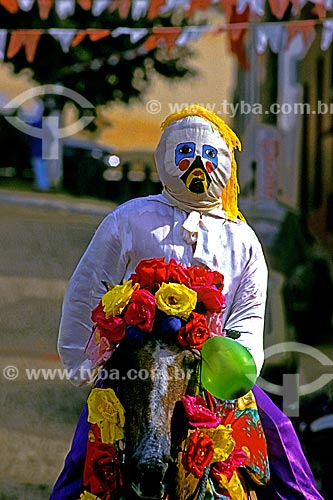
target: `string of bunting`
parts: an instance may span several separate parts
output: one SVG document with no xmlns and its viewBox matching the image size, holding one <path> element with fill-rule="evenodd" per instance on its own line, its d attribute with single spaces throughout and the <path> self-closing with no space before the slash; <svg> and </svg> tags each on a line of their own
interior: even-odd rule
<svg viewBox="0 0 333 500">
<path fill-rule="evenodd" d="M 105 10 L 112 11 L 118 10 L 119 16 L 125 19 L 130 14 L 135 21 L 144 18 L 153 19 L 166 12 L 181 6 L 190 17 L 196 9 L 207 9 L 213 4 L 219 4 L 224 11 L 229 22 L 212 26 L 207 24 L 199 26 L 138 28 L 120 27 L 113 29 L 68 29 L 60 28 L 38 29 L 0 29 L 0 60 L 11 59 L 22 49 L 29 64 L 34 61 L 41 35 L 49 35 L 58 42 L 65 53 L 88 38 L 93 42 L 109 37 L 115 38 L 122 35 L 127 35 L 134 47 L 118 56 L 110 50 L 109 64 L 116 64 L 121 57 L 132 59 L 138 54 L 164 46 L 168 55 L 174 46 L 181 47 L 198 40 L 206 33 L 218 34 L 224 32 L 228 33 L 231 50 L 237 57 L 239 62 L 245 70 L 248 66 L 245 47 L 245 36 L 250 27 L 253 27 L 256 53 L 263 54 L 268 46 L 275 54 L 287 47 L 295 36 L 301 35 L 304 46 L 308 48 L 315 36 L 315 29 L 318 24 L 322 25 L 321 38 L 321 50 L 327 50 L 333 41 L 333 18 L 326 18 L 327 13 L 333 9 L 333 0 L 312 0 L 313 12 L 319 18 L 303 20 L 292 19 L 287 21 L 271 22 L 261 22 L 259 17 L 264 15 L 264 0 L 116 0 L 0 0 L 0 5 L 13 14 L 21 10 L 28 12 L 37 1 L 41 19 L 47 19 L 51 8 L 55 7 L 58 16 L 63 19 L 74 14 L 77 4 L 83 9 L 91 11 L 96 16 L 101 15 Z M 281 18 L 291 3 L 294 16 L 307 2 L 303 0 L 269 0 L 271 10 L 277 18 Z M 138 48 L 138 43 L 144 38 L 143 42 Z"/>
<path fill-rule="evenodd" d="M 106 10 L 110 12 L 117 10 L 121 18 L 127 18 L 130 13 L 133 19 L 135 20 L 145 17 L 149 19 L 153 19 L 162 14 L 178 8 L 184 9 L 185 15 L 189 17 L 197 10 L 207 10 L 211 5 L 220 6 L 230 19 L 231 10 L 235 9 L 239 15 L 248 8 L 252 15 L 262 17 L 265 12 L 265 0 L 0 0 L 0 5 L 13 15 L 20 10 L 27 12 L 31 10 L 35 3 L 37 2 L 41 19 L 44 20 L 48 18 L 50 10 L 54 7 L 56 12 L 60 19 L 64 19 L 69 17 L 74 14 L 76 5 L 87 11 L 91 11 L 94 16 L 98 16 Z M 269 4 L 272 14 L 278 19 L 282 19 L 291 4 L 292 10 L 292 15 L 297 15 L 306 3 L 313 4 L 313 12 L 317 14 L 320 19 L 326 17 L 327 12 L 332 10 L 333 6 L 333 0 L 267 0 Z"/>
<path fill-rule="evenodd" d="M 27 61 L 31 63 L 35 57 L 41 35 L 48 35 L 52 37 L 59 43 L 62 50 L 66 53 L 73 47 L 77 47 L 82 41 L 88 38 L 92 43 L 107 37 L 115 38 L 122 35 L 127 35 L 135 48 L 122 53 L 122 57 L 132 59 L 138 54 L 163 46 L 169 54 L 174 46 L 181 47 L 198 40 L 206 33 L 218 34 L 227 32 L 234 43 L 242 43 L 242 36 L 251 26 L 254 30 L 255 49 L 258 54 L 264 53 L 268 46 L 274 53 L 278 53 L 288 46 L 295 36 L 301 35 L 305 47 L 310 46 L 315 34 L 315 29 L 318 24 L 322 24 L 321 39 L 321 50 L 326 51 L 332 43 L 333 37 L 333 18 L 322 20 L 298 20 L 270 23 L 251 23 L 247 22 L 231 23 L 226 23 L 214 26 L 210 25 L 177 27 L 168 27 L 138 28 L 119 27 L 113 30 L 105 29 L 61 29 L 57 28 L 43 29 L 16 29 L 12 30 L 0 29 L 0 60 L 11 59 L 22 49 L 24 49 Z M 110 53 L 109 64 L 114 64 L 118 62 L 116 54 L 112 53 L 112 47 L 110 43 Z M 136 46 L 144 36 L 146 39 L 141 46 Z"/>
</svg>

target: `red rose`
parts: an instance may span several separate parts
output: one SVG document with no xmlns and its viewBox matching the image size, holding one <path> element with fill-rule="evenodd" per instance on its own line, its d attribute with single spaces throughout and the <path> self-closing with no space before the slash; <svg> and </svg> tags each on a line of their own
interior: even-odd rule
<svg viewBox="0 0 333 500">
<path fill-rule="evenodd" d="M 211 438 L 210 438 L 199 429 L 198 429 L 191 434 L 191 435 L 187 449 L 183 454 L 182 460 L 182 464 L 186 473 L 188 474 L 191 473 L 197 478 L 201 478 L 204 472 L 205 467 L 210 463 L 213 458 L 214 453 L 213 442 Z"/>
<path fill-rule="evenodd" d="M 100 443 L 98 436 L 98 431 L 94 430 L 90 430 L 90 436 L 94 435 L 94 441 L 88 441 L 87 450 L 83 476 L 83 484 L 92 493 L 100 497 L 104 496 L 105 493 L 109 494 L 116 491 L 120 491 L 123 487 L 123 481 L 121 467 L 121 459 L 117 450 L 114 445 L 110 444 Z M 92 424 L 91 428 L 98 427 Z M 106 498 L 110 497 L 108 494 Z"/>
<path fill-rule="evenodd" d="M 127 325 L 133 325 L 137 326 L 140 330 L 150 332 L 152 331 L 156 313 L 156 307 L 154 295 L 152 295 L 148 290 L 142 289 L 134 291 L 131 297 L 130 302 L 126 308 L 124 315 L 124 320 Z"/>
<path fill-rule="evenodd" d="M 211 312 L 221 312 L 225 307 L 225 297 L 222 293 L 222 289 L 218 289 L 214 286 L 210 287 L 204 286 L 194 287 L 193 288 L 197 293 L 197 302 L 203 304 L 205 310 Z"/>
<path fill-rule="evenodd" d="M 171 259 L 169 265 L 169 281 L 177 283 L 184 284 L 190 288 L 191 284 L 190 278 L 188 274 L 188 269 L 181 266 L 175 259 Z"/>
<path fill-rule="evenodd" d="M 190 279 L 191 287 L 202 286 L 210 287 L 214 285 L 218 288 L 223 289 L 224 279 L 223 275 L 217 271 L 212 271 L 208 270 L 201 266 L 192 266 L 187 269 L 187 273 Z"/>
<path fill-rule="evenodd" d="M 190 320 L 178 331 L 178 342 L 182 345 L 191 348 L 201 349 L 204 343 L 210 336 L 210 334 L 205 317 L 201 314 L 194 312 L 191 313 Z"/>
<path fill-rule="evenodd" d="M 221 423 L 219 418 L 212 411 L 207 408 L 205 400 L 202 396 L 192 396 L 188 395 L 182 397 L 182 401 L 185 409 L 185 415 L 189 422 L 189 424 L 195 427 L 215 428 Z"/>
<path fill-rule="evenodd" d="M 151 290 L 155 287 L 168 280 L 169 274 L 169 264 L 164 261 L 164 258 L 155 258 L 141 261 L 135 269 L 135 273 L 131 275 L 130 279 L 131 279 L 133 283 L 139 283 L 141 288 L 145 288 Z"/>
<path fill-rule="evenodd" d="M 126 330 L 126 324 L 122 318 L 118 316 L 111 316 L 107 319 L 103 309 L 102 302 L 100 302 L 96 308 L 92 312 L 91 318 L 97 326 L 101 336 L 106 337 L 110 342 L 117 344 L 125 336 Z"/>
</svg>

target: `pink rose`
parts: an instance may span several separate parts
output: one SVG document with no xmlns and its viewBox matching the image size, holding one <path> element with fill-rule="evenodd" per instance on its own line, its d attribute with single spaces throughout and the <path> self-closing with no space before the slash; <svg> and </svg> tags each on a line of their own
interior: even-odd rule
<svg viewBox="0 0 333 500">
<path fill-rule="evenodd" d="M 199 396 L 191 396 L 183 396 L 182 400 L 185 410 L 186 417 L 191 425 L 194 427 L 215 428 L 221 423 L 219 418 L 212 411 L 207 408 L 206 403 L 203 397 Z"/>
</svg>

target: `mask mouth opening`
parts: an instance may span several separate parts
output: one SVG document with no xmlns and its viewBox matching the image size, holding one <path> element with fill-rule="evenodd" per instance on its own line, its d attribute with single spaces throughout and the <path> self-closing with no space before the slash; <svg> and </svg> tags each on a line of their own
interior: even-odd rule
<svg viewBox="0 0 333 500">
<path fill-rule="evenodd" d="M 211 180 L 209 175 L 205 170 L 201 157 L 197 156 L 194 161 L 190 167 L 180 178 L 182 180 L 189 191 L 196 194 L 201 194 L 207 191 L 211 183 Z"/>
</svg>

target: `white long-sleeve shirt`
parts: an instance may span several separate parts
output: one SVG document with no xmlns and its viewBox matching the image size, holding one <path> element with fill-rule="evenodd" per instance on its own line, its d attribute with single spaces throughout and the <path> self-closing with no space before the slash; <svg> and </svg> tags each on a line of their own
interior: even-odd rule
<svg viewBox="0 0 333 500">
<path fill-rule="evenodd" d="M 90 337 L 92 328 L 91 311 L 95 308 L 105 291 L 102 281 L 108 281 L 115 285 L 130 277 L 138 263 L 144 259 L 163 257 L 168 261 L 173 258 L 185 266 L 204 265 L 225 275 L 223 292 L 226 297 L 226 307 L 223 327 L 241 332 L 239 342 L 249 349 L 256 363 L 258 374 L 261 369 L 264 357 L 263 348 L 263 333 L 267 278 L 267 268 L 261 246 L 253 230 L 245 223 L 238 220 L 234 222 L 228 220 L 221 215 L 202 214 L 199 223 L 196 246 L 184 242 L 182 226 L 189 214 L 173 205 L 161 195 L 157 195 L 131 200 L 116 208 L 102 221 L 73 274 L 70 280 L 64 300 L 58 340 L 58 348 L 60 356 L 73 384 L 81 385 L 90 381 L 91 363 L 85 353 L 86 345 Z"/>
</svg>

